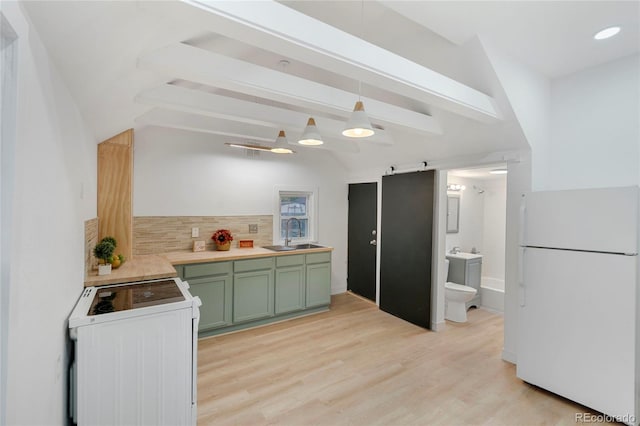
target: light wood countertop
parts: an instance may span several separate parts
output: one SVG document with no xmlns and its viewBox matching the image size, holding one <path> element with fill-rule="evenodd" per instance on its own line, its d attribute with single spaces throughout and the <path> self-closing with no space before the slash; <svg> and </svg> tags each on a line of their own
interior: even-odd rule
<svg viewBox="0 0 640 426">
<path fill-rule="evenodd" d="M 111 274 L 100 276 L 97 274 L 97 270 L 92 270 L 89 275 L 85 277 L 84 287 L 97 286 L 163 278 L 177 277 L 177 272 L 171 263 L 165 257 L 158 255 L 141 255 L 136 256 L 122 264 L 119 268 L 113 269 Z"/>
<path fill-rule="evenodd" d="M 202 252 L 180 251 L 161 254 L 173 265 L 178 265 L 194 263 L 201 263 L 234 260 L 287 255 L 303 254 L 332 251 L 333 247 L 325 247 L 278 252 L 260 247 L 252 248 L 233 248 L 228 251 L 206 251 Z"/>
<path fill-rule="evenodd" d="M 179 251 L 154 255 L 139 255 L 121 265 L 118 269 L 113 269 L 111 274 L 101 276 L 97 275 L 97 270 L 93 270 L 85 279 L 84 287 L 98 286 L 155 279 L 176 277 L 177 273 L 173 265 L 180 265 L 194 263 L 202 263 L 288 255 L 327 252 L 333 251 L 333 247 L 325 247 L 278 252 L 260 247 L 253 248 L 233 248 L 228 251 L 207 251 L 201 252 Z"/>
</svg>

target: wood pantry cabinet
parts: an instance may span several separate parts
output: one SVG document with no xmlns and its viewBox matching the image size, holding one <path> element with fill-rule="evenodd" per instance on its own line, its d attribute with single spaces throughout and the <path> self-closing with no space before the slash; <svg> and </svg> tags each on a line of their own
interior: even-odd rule
<svg viewBox="0 0 640 426">
<path fill-rule="evenodd" d="M 201 298 L 199 333 L 201 337 L 252 327 L 312 313 L 326 311 L 330 303 L 331 281 L 331 252 L 326 252 L 303 254 L 291 254 L 259 258 L 179 265 L 175 266 L 179 277 L 189 283 L 192 294 Z"/>
</svg>

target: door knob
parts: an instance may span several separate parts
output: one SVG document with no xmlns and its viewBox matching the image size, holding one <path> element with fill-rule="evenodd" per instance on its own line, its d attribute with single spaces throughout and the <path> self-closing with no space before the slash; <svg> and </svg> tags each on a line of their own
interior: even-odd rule
<svg viewBox="0 0 640 426">
<path fill-rule="evenodd" d="M 374 239 L 370 241 L 370 245 L 372 245 L 376 246 L 377 245 L 377 241 Z"/>
</svg>

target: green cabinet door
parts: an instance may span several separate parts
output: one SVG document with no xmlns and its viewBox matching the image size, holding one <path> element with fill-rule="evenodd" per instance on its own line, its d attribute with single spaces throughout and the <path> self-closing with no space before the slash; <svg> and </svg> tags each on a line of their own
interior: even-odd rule
<svg viewBox="0 0 640 426">
<path fill-rule="evenodd" d="M 275 276 L 275 313 L 280 314 L 304 309 L 305 305 L 305 291 L 304 266 L 298 266 L 286 267 L 276 269 Z"/>
<path fill-rule="evenodd" d="M 306 269 L 306 307 L 312 307 L 326 305 L 330 305 L 331 281 L 331 263 L 319 263 L 317 264 L 307 264 Z"/>
<path fill-rule="evenodd" d="M 229 274 L 219 276 L 189 279 L 190 290 L 192 296 L 197 296 L 201 299 L 199 331 L 207 330 L 231 325 L 232 315 L 231 311 L 232 303 L 232 278 Z"/>
<path fill-rule="evenodd" d="M 236 273 L 234 274 L 233 295 L 233 322 L 236 323 L 274 316 L 274 288 L 273 269 L 259 271 Z"/>
</svg>

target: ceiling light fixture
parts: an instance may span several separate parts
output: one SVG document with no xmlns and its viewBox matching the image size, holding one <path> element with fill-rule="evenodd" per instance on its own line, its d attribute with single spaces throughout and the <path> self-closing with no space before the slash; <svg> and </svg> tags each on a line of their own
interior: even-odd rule
<svg viewBox="0 0 640 426">
<path fill-rule="evenodd" d="M 271 148 L 259 145 L 246 144 L 242 143 L 225 143 L 225 145 L 235 148 L 242 148 L 244 149 L 257 151 L 272 152 Z"/>
<path fill-rule="evenodd" d="M 459 191 L 467 189 L 465 185 L 455 184 L 448 184 L 447 186 L 447 190 L 450 191 Z"/>
<path fill-rule="evenodd" d="M 271 152 L 278 154 L 291 154 L 295 152 L 291 149 L 290 149 L 284 130 L 280 130 L 280 131 L 276 139 L 275 144 L 273 148 L 271 148 Z"/>
<path fill-rule="evenodd" d="M 355 105 L 352 113 L 342 133 L 345 136 L 355 138 L 362 138 L 371 136 L 375 134 L 375 132 L 366 114 L 362 101 L 358 100 Z"/>
<path fill-rule="evenodd" d="M 324 143 L 317 129 L 315 121 L 311 116 L 308 120 L 307 125 L 298 143 L 302 145 L 313 146 L 321 145 Z"/>
<path fill-rule="evenodd" d="M 614 36 L 620 32 L 621 28 L 617 26 L 613 26 L 604 29 L 596 33 L 593 37 L 597 40 L 602 40 L 607 39 Z"/>
<path fill-rule="evenodd" d="M 498 175 L 502 174 L 506 174 L 508 173 L 507 169 L 503 168 L 499 169 L 494 169 L 488 172 L 491 174 L 494 174 Z"/>
<path fill-rule="evenodd" d="M 353 138 L 363 138 L 371 136 L 375 134 L 374 129 L 364 109 L 363 103 L 361 100 L 361 79 L 358 82 L 358 100 L 355 104 L 353 111 L 342 133 L 345 136 Z M 364 15 L 364 0 L 361 1 L 361 31 L 360 37 L 361 39 L 364 31 L 363 17 Z"/>
</svg>

